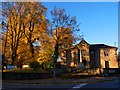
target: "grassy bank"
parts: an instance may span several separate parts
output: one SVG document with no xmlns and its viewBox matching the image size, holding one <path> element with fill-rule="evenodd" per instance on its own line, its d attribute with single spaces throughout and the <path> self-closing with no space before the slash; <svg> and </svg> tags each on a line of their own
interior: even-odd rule
<svg viewBox="0 0 120 90">
<path fill-rule="evenodd" d="M 13 69 L 3 70 L 3 72 L 7 72 L 20 73 L 48 73 L 50 72 L 44 69 L 39 68 L 35 70 L 34 70 L 31 68 L 22 69 L 16 68 L 18 69 Z"/>
</svg>

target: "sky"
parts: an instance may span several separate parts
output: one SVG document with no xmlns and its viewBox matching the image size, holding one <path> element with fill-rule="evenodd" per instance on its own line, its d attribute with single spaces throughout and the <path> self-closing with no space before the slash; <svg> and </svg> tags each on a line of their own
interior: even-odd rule
<svg viewBox="0 0 120 90">
<path fill-rule="evenodd" d="M 71 15 L 72 16 L 76 16 L 78 23 L 81 23 L 79 29 L 80 27 L 80 33 L 78 34 L 83 35 L 83 36 L 86 41 L 91 44 L 105 44 L 118 47 L 118 44 L 119 43 L 119 46 L 120 47 L 120 40 L 119 38 L 119 42 L 118 41 L 118 4 L 117 0 L 104 0 L 104 2 L 100 0 L 97 1 L 99 2 L 95 2 L 95 0 L 64 0 L 64 2 L 60 2 L 63 0 L 52 0 L 52 3 L 51 0 L 43 0 L 42 0 L 42 4 L 46 7 L 47 7 L 47 12 L 46 16 L 49 20 L 50 18 L 50 11 L 54 9 L 55 5 L 58 8 L 64 8 L 66 11 L 66 13 Z M 4 1 L 22 1 L 23 3 L 23 0 L 0 0 L 1 2 Z M 26 0 L 24 1 L 28 1 L 30 0 Z M 54 1 L 58 1 L 56 2 L 55 3 Z M 120 48 L 119 48 L 119 52 L 120 50 Z M 81 1 L 83 2 L 78 2 Z M 39 1 L 41 0 L 37 0 Z M 49 2 L 46 2 L 47 1 Z M 91 2 L 88 2 L 89 1 Z M 120 33 L 120 30 L 119 31 Z"/>
<path fill-rule="evenodd" d="M 47 6 L 47 12 L 46 16 L 49 20 L 50 18 L 50 11 L 54 9 L 55 5 L 58 8 L 64 8 L 66 11 L 66 13 L 71 15 L 72 16 L 76 16 L 78 24 L 79 23 L 81 23 L 79 29 L 80 27 L 80 32 L 79 34 L 83 35 L 84 38 L 88 43 L 93 44 L 105 44 L 113 46 L 118 46 L 118 3 L 116 2 L 44 2 L 42 3 L 46 8 Z"/>
</svg>

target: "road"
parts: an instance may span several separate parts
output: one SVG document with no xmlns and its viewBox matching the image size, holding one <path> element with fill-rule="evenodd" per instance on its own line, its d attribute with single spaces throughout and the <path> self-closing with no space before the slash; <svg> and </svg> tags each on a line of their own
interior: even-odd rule
<svg viewBox="0 0 120 90">
<path fill-rule="evenodd" d="M 53 89 L 59 88 L 63 90 L 70 89 L 76 85 L 56 85 L 50 84 L 52 85 L 48 84 L 50 85 L 45 84 L 47 85 L 33 84 L 20 84 L 16 83 L 18 84 L 14 83 L 4 83 L 3 86 L 3 90 L 25 90 L 23 89 L 28 90 L 36 90 L 47 89 L 51 88 L 51 89 L 55 88 Z"/>
<path fill-rule="evenodd" d="M 44 85 L 38 84 L 27 84 L 13 83 L 3 83 L 3 90 L 41 90 L 50 89 L 50 88 L 55 90 L 59 90 L 57 89 L 62 90 L 79 90 L 83 89 L 87 90 L 85 89 L 96 88 L 100 88 L 98 89 L 103 90 L 105 88 L 109 88 L 111 90 L 111 89 L 115 90 L 119 89 L 117 90 L 120 90 L 120 80 L 118 79 L 119 80 L 110 81 L 102 82 L 92 83 L 88 83 L 74 84 L 61 85 L 63 84 L 60 85 L 56 84 L 50 84 L 52 85 L 48 84 L 49 85 L 45 84 Z"/>
<path fill-rule="evenodd" d="M 114 80 L 116 81 L 110 81 L 104 82 L 100 82 L 93 84 L 88 84 L 81 88 L 119 88 L 119 90 L 120 90 L 120 81 L 118 80 Z"/>
</svg>

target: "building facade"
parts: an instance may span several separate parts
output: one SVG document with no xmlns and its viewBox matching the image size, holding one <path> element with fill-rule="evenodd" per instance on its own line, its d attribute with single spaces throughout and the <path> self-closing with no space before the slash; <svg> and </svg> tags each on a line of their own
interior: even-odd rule
<svg viewBox="0 0 120 90">
<path fill-rule="evenodd" d="M 110 46 L 103 44 L 92 44 L 94 45 L 90 45 L 90 63 L 92 68 L 118 68 L 118 64 L 117 53 L 117 48 L 112 46 Z"/>
<path fill-rule="evenodd" d="M 65 49 L 62 53 L 61 51 L 61 60 L 62 58 L 61 64 L 66 65 L 68 67 L 80 67 L 84 66 L 85 67 L 89 67 L 90 58 L 89 51 L 89 44 L 84 40 L 80 40 L 82 41 L 78 44 L 70 48 Z"/>
<path fill-rule="evenodd" d="M 66 66 L 69 67 L 88 68 L 118 68 L 117 52 L 117 47 L 110 46 L 103 44 L 91 44 L 91 45 L 88 43 L 83 39 L 82 39 L 79 44 L 76 45 L 70 48 L 66 48 L 65 50 L 61 52 L 61 64 Z"/>
</svg>

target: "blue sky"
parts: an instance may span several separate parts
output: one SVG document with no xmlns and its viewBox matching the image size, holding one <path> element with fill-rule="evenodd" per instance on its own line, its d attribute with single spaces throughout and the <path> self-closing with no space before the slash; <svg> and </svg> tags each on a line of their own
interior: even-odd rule
<svg viewBox="0 0 120 90">
<path fill-rule="evenodd" d="M 64 8 L 68 14 L 72 15 L 70 16 L 75 16 L 77 17 L 77 21 L 82 24 L 80 24 L 80 31 L 81 29 L 80 35 L 83 32 L 84 37 L 88 43 L 92 44 L 96 44 L 96 43 L 100 44 L 105 44 L 114 46 L 114 44 L 115 42 L 117 47 L 118 45 L 118 3 L 116 2 L 44 2 L 43 5 L 47 7 L 48 11 L 47 14 L 47 18 L 50 18 L 50 11 L 53 10 L 54 6 L 56 6 L 58 8 Z"/>
</svg>

